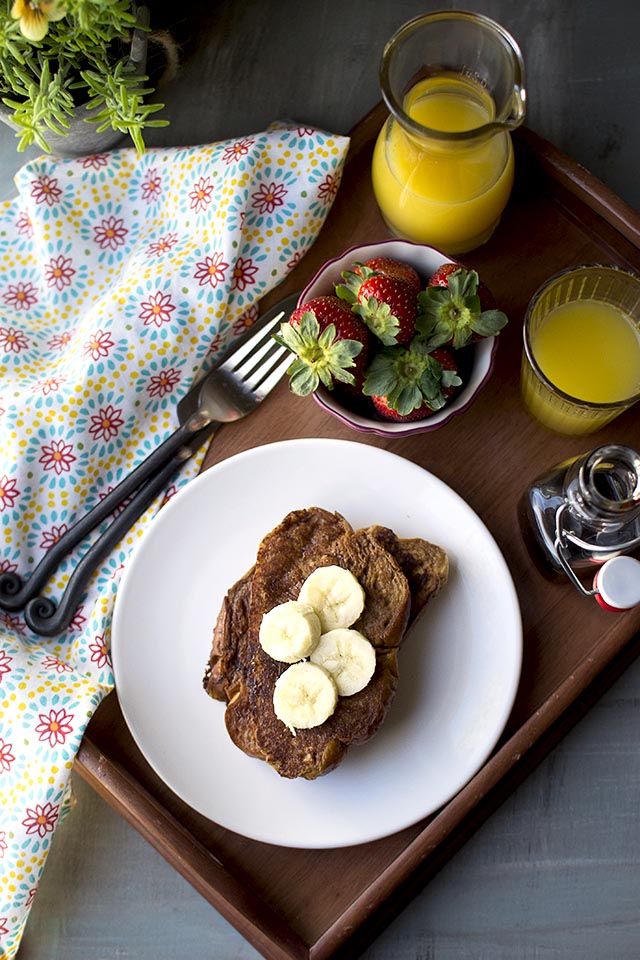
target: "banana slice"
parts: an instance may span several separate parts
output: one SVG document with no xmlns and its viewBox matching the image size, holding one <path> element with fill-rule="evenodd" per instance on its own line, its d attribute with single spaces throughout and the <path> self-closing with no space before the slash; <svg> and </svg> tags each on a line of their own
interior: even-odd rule
<svg viewBox="0 0 640 960">
<path fill-rule="evenodd" d="M 374 646 L 358 630 L 339 628 L 330 631 L 322 635 L 319 642 L 311 654 L 311 663 L 321 666 L 331 674 L 340 696 L 351 696 L 366 687 L 373 675 L 376 665 L 376 655 Z"/>
<path fill-rule="evenodd" d="M 267 654 L 276 660 L 291 664 L 308 656 L 318 643 L 321 633 L 320 621 L 313 608 L 310 604 L 298 601 L 288 601 L 278 605 L 263 615 L 259 631 L 259 642 Z"/>
<path fill-rule="evenodd" d="M 318 568 L 306 579 L 301 588 L 298 599 L 312 605 L 320 620 L 322 634 L 337 628 L 345 628 L 351 626 L 362 613 L 365 603 L 365 592 L 355 576 L 348 570 L 336 565 L 331 565 Z"/>
<path fill-rule="evenodd" d="M 297 729 L 308 729 L 324 723 L 334 711 L 338 700 L 338 695 L 335 682 L 325 669 L 308 661 L 303 661 L 288 667 L 275 683 L 273 702 L 275 714 L 295 735 Z"/>
</svg>

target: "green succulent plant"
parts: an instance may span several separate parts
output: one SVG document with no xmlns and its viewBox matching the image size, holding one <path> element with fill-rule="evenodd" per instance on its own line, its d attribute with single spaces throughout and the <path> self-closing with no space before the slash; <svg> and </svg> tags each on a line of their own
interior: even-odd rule
<svg viewBox="0 0 640 960">
<path fill-rule="evenodd" d="M 164 105 L 145 101 L 154 90 L 129 56 L 135 28 L 149 29 L 137 19 L 134 5 L 128 0 L 14 0 L 11 6 L 7 3 L 0 15 L 0 101 L 8 108 L 10 121 L 17 128 L 18 150 L 23 150 L 35 142 L 48 153 L 51 149 L 47 138 L 51 132 L 63 136 L 69 132 L 71 118 L 78 116 L 95 125 L 98 132 L 109 129 L 130 135 L 137 150 L 144 153 L 143 129 L 151 127 L 166 126 L 168 121 L 153 117 Z"/>
</svg>

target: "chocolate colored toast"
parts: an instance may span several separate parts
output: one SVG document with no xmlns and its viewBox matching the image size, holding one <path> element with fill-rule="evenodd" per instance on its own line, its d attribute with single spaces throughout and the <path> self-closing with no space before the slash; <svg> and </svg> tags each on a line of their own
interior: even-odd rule
<svg viewBox="0 0 640 960">
<path fill-rule="evenodd" d="M 366 742 L 382 724 L 396 689 L 398 674 L 397 654 L 407 627 L 447 580 L 448 560 L 443 549 L 419 539 L 401 540 L 389 529 L 377 526 L 355 532 L 339 514 L 332 514 L 318 507 L 291 512 L 260 544 L 255 566 L 231 588 L 224 600 L 214 632 L 212 648 L 203 683 L 208 695 L 228 703 L 224 719 L 231 739 L 243 752 L 269 762 L 282 777 L 314 779 L 337 766 L 350 743 Z M 284 601 L 296 598 L 306 577 L 318 566 L 336 564 L 352 571 L 366 592 L 365 610 L 355 625 L 376 648 L 377 665 L 373 678 L 363 690 L 353 696 L 340 698 L 334 714 L 319 727 L 296 731 L 295 736 L 275 715 L 272 702 L 274 683 L 287 666 L 270 658 L 258 643 L 259 626 L 265 612 Z"/>
</svg>

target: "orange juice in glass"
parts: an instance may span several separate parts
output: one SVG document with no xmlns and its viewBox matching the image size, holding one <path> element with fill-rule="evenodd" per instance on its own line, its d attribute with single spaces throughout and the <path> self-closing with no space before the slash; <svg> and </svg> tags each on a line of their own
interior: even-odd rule
<svg viewBox="0 0 640 960">
<path fill-rule="evenodd" d="M 503 28 L 482 15 L 452 11 L 420 16 L 401 27 L 384 48 L 380 74 L 383 97 L 391 112 L 379 135 L 373 155 L 372 181 L 375 197 L 389 229 L 399 237 L 429 244 L 451 255 L 463 253 L 484 243 L 491 235 L 508 200 L 513 182 L 513 151 L 509 132 L 523 121 L 525 110 L 524 68 L 517 44 Z"/>
<path fill-rule="evenodd" d="M 525 405 L 531 414 L 546 427 L 560 433 L 574 435 L 588 434 L 603 427 L 640 398 L 640 277 L 614 266 L 602 265 L 584 265 L 563 271 L 548 281 L 534 294 L 526 313 L 524 327 L 524 352 L 522 370 L 522 392 Z"/>
</svg>

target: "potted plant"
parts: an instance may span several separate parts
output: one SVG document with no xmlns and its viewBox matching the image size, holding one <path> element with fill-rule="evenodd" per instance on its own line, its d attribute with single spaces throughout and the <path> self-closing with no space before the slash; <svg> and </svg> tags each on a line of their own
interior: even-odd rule
<svg viewBox="0 0 640 960">
<path fill-rule="evenodd" d="M 44 151 L 71 154 L 91 153 L 106 149 L 128 133 L 139 153 L 144 151 L 143 129 L 164 125 L 168 123 L 153 116 L 164 105 L 145 100 L 154 90 L 146 84 L 145 74 L 149 13 L 147 7 L 138 7 L 129 0 L 13 0 L 9 0 L 0 17 L 0 116 L 17 130 L 19 151 L 36 142 Z"/>
</svg>

